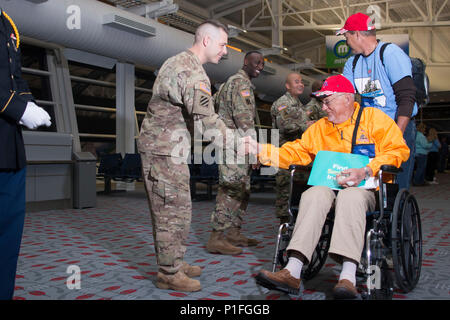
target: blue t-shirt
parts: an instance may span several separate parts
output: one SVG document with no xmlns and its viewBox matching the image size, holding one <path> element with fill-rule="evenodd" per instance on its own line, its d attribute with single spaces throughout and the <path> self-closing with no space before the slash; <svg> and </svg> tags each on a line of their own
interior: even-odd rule
<svg viewBox="0 0 450 320">
<path fill-rule="evenodd" d="M 398 107 L 395 99 L 395 95 L 392 86 L 396 82 L 407 76 L 412 76 L 411 68 L 412 70 L 411 60 L 401 48 L 394 44 L 387 45 L 384 52 L 384 67 L 380 57 L 380 49 L 384 42 L 379 41 L 377 47 L 369 56 L 365 57 L 361 55 L 356 63 L 354 74 L 352 73 L 354 56 L 350 57 L 346 63 L 344 68 L 343 75 L 351 81 L 358 93 L 362 94 L 370 81 L 381 91 L 377 97 L 367 100 L 362 98 L 362 104 L 380 109 L 395 121 L 397 117 L 397 111 Z M 418 110 L 416 102 L 411 117 L 415 116 Z"/>
</svg>

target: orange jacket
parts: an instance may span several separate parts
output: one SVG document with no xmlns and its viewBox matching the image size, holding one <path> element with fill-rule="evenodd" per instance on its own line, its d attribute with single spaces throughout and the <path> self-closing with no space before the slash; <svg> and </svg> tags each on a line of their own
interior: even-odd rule
<svg viewBox="0 0 450 320">
<path fill-rule="evenodd" d="M 340 124 L 334 124 L 329 121 L 327 117 L 321 119 L 307 129 L 303 134 L 301 139 L 286 143 L 279 148 L 269 144 L 264 145 L 261 151 L 258 155 L 260 162 L 265 165 L 277 166 L 286 169 L 292 164 L 303 165 L 307 165 L 313 161 L 317 153 L 322 150 L 349 153 L 351 153 L 352 137 L 356 119 L 360 106 L 355 101 L 355 109 L 351 118 Z M 368 166 L 372 169 L 374 177 L 378 172 L 380 167 L 385 164 L 400 167 L 402 163 L 408 159 L 410 151 L 405 142 L 401 131 L 395 122 L 383 112 L 375 108 L 367 107 L 363 111 L 361 117 L 356 138 L 356 144 L 375 144 L 375 156 Z"/>
</svg>

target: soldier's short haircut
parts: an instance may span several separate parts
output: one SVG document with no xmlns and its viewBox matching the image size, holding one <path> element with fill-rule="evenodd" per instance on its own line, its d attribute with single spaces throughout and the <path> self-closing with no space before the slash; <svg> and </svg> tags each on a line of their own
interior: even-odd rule
<svg viewBox="0 0 450 320">
<path fill-rule="evenodd" d="M 250 51 L 246 53 L 244 58 L 246 58 L 252 54 L 255 54 L 253 53 L 263 55 L 260 51 L 255 50 L 251 50 L 253 51 Z"/>
<path fill-rule="evenodd" d="M 313 82 L 312 85 L 312 92 L 315 92 L 320 90 L 322 86 L 323 82 L 324 81 L 319 81 L 317 80 Z"/>
<path fill-rule="evenodd" d="M 211 20 L 207 20 L 199 25 L 196 30 L 195 35 L 195 42 L 201 40 L 202 34 L 205 28 L 205 26 L 212 26 L 218 29 L 220 29 L 224 31 L 227 35 L 229 34 L 229 30 L 227 26 L 216 20 L 210 19 Z"/>
</svg>

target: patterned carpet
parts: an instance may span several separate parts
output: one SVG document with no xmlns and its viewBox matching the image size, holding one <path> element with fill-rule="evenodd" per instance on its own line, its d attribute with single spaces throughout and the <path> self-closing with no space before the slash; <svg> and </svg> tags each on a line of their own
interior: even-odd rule
<svg viewBox="0 0 450 320">
<path fill-rule="evenodd" d="M 317 300 L 330 299 L 331 291 L 339 276 L 340 266 L 329 259 L 317 277 L 305 283 L 300 296 L 288 296 L 275 291 L 270 291 L 257 285 L 253 278 L 261 268 L 271 269 L 277 224 L 274 214 L 274 196 L 272 192 L 252 193 L 247 215 L 243 230 L 244 234 L 262 241 L 257 247 L 245 248 L 243 254 L 235 256 L 210 255 L 205 248 L 210 232 L 209 218 L 215 204 L 214 200 L 194 202 L 191 231 L 187 244 L 186 262 L 203 267 L 203 273 L 200 278 L 202 290 L 193 294 L 157 289 L 153 283 L 157 270 L 152 234 L 152 228 L 145 194 L 138 184 L 136 191 L 116 193 L 106 196 L 98 196 L 96 208 L 80 210 L 53 210 L 27 214 L 18 267 L 14 299 L 39 300 L 62 300 L 103 299 L 126 300 L 130 299 L 249 300 L 269 300 L 278 299 Z M 393 299 L 450 299 L 450 229 L 448 225 L 450 218 L 450 174 L 437 174 L 438 185 L 412 188 L 422 212 L 423 244 L 423 264 L 421 278 L 415 290 L 407 294 L 395 290 Z M 68 266 L 77 266 L 81 273 L 80 288 L 68 288 L 67 281 L 73 274 Z"/>
</svg>

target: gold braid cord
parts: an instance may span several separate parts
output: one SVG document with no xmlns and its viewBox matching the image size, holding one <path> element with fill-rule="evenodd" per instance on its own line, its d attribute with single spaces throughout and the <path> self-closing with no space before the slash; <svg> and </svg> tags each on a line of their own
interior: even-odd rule
<svg viewBox="0 0 450 320">
<path fill-rule="evenodd" d="M 15 24 L 12 19 L 8 16 L 6 12 L 3 11 L 4 16 L 7 18 L 14 30 L 14 31 L 17 41 L 16 47 L 19 48 L 20 40 L 19 33 L 17 28 Z"/>
</svg>

